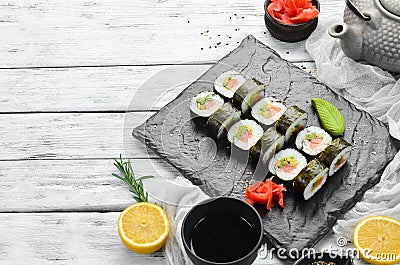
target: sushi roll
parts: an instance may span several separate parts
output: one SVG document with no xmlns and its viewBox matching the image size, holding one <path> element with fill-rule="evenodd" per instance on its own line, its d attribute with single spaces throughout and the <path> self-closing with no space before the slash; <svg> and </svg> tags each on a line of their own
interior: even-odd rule
<svg viewBox="0 0 400 265">
<path fill-rule="evenodd" d="M 261 159 L 264 165 L 268 165 L 268 163 L 275 153 L 281 150 L 285 142 L 285 137 L 276 131 L 275 127 L 272 127 L 267 130 L 264 133 L 260 140 L 256 145 L 252 147 L 251 152 L 252 156 L 256 159 Z"/>
<path fill-rule="evenodd" d="M 328 168 L 321 162 L 317 158 L 308 163 L 306 167 L 298 174 L 294 181 L 294 189 L 299 192 L 303 194 L 304 199 L 307 200 L 311 198 L 318 190 L 320 190 L 326 181 L 328 176 Z"/>
<path fill-rule="evenodd" d="M 248 80 L 239 87 L 235 93 L 233 97 L 233 103 L 236 107 L 240 109 L 244 115 L 249 115 L 250 113 L 251 107 L 252 107 L 260 100 L 264 97 L 264 85 L 257 81 L 253 79 L 249 80 Z"/>
<path fill-rule="evenodd" d="M 221 95 L 226 98 L 231 99 L 236 91 L 246 80 L 242 75 L 235 71 L 231 70 L 232 71 L 227 71 L 218 76 L 214 83 L 214 89 Z"/>
<path fill-rule="evenodd" d="M 208 117 L 214 113 L 224 104 L 224 100 L 213 92 L 202 92 L 193 97 L 190 103 L 190 110 L 196 115 L 202 117 Z"/>
<path fill-rule="evenodd" d="M 272 158 L 269 163 L 269 171 L 273 174 L 277 175 L 281 179 L 285 181 L 289 181 L 294 179 L 299 173 L 307 164 L 307 160 L 302 154 L 297 151 L 293 149 L 284 149 L 275 154 Z"/>
<path fill-rule="evenodd" d="M 331 176 L 339 170 L 345 163 L 350 155 L 351 151 L 351 145 L 342 138 L 338 138 L 331 142 L 331 144 L 320 154 L 319 158 L 329 169 L 329 176 Z"/>
<path fill-rule="evenodd" d="M 286 106 L 281 103 L 276 99 L 271 97 L 267 97 L 269 98 L 263 98 L 255 104 L 252 108 L 252 109 L 251 113 L 254 119 L 255 119 L 259 122 L 267 126 L 271 125 L 279 119 L 287 109 Z"/>
<path fill-rule="evenodd" d="M 315 156 L 322 152 L 332 141 L 332 138 L 326 131 L 319 127 L 314 126 L 310 126 L 298 133 L 295 143 L 297 148 L 304 151 L 307 155 Z"/>
<path fill-rule="evenodd" d="M 211 137 L 215 139 L 219 139 L 226 135 L 228 131 L 232 126 L 232 125 L 240 120 L 240 111 L 233 107 L 231 103 L 227 102 L 213 114 L 209 118 L 207 122 L 208 131 Z"/>
<path fill-rule="evenodd" d="M 241 120 L 233 125 L 228 132 L 228 140 L 239 148 L 243 150 L 248 150 L 256 144 L 259 140 L 263 134 L 263 130 L 262 127 L 252 120 Z"/>
<path fill-rule="evenodd" d="M 294 137 L 296 136 L 298 132 L 299 132 L 305 128 L 308 120 L 308 116 L 306 112 L 298 107 L 296 106 L 290 106 L 285 112 L 278 120 L 275 125 L 278 132 L 279 132 L 284 135 L 285 135 L 285 141 L 288 142 Z"/>
</svg>

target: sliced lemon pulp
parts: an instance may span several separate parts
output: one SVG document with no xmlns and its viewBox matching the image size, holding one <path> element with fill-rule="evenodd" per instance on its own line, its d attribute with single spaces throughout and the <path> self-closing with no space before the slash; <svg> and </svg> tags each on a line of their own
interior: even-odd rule
<svg viewBox="0 0 400 265">
<path fill-rule="evenodd" d="M 118 231 L 122 241 L 127 248 L 137 253 L 144 254 L 150 254 L 160 249 L 164 244 L 168 236 L 170 230 L 170 226 L 167 215 L 162 208 L 154 204 L 146 202 L 138 203 L 132 205 L 127 208 L 120 214 L 118 222 Z"/>
<path fill-rule="evenodd" d="M 373 216 L 364 219 L 359 222 L 355 228 L 353 236 L 354 244 L 359 251 L 360 256 L 369 263 L 378 265 L 383 264 L 394 264 L 400 262 L 400 223 L 398 220 L 384 216 Z"/>
</svg>

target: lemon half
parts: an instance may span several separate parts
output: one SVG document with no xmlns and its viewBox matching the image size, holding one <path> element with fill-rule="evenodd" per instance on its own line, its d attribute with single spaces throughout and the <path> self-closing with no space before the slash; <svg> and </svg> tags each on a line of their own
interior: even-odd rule
<svg viewBox="0 0 400 265">
<path fill-rule="evenodd" d="M 384 216 L 371 216 L 360 221 L 355 228 L 353 236 L 354 244 L 358 250 L 361 257 L 368 263 L 379 265 L 388 264 L 388 265 L 400 262 L 400 223 L 398 220 Z"/>
<path fill-rule="evenodd" d="M 164 210 L 159 206 L 155 204 L 146 202 L 139 203 L 135 203 L 124 210 L 120 215 L 118 221 L 118 231 L 122 241 L 127 248 L 137 253 L 144 254 L 150 254 L 160 249 L 166 241 L 170 230 L 170 224 L 167 216 Z"/>
</svg>

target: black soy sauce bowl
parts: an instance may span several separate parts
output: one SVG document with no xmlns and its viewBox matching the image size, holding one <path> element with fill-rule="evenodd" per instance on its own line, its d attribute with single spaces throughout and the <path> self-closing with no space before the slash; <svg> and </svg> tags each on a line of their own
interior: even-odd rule
<svg viewBox="0 0 400 265">
<path fill-rule="evenodd" d="M 272 36 L 279 40 L 286 42 L 296 42 L 304 40 L 309 37 L 312 32 L 314 31 L 317 26 L 318 22 L 318 16 L 315 18 L 304 23 L 292 25 L 290 24 L 284 24 L 275 20 L 273 17 L 271 17 L 267 10 L 268 5 L 273 1 L 271 0 L 266 0 L 264 6 L 264 11 L 265 13 L 264 18 L 266 26 Z M 320 11 L 320 5 L 318 0 L 312 0 L 312 4 Z"/>
<path fill-rule="evenodd" d="M 185 250 L 192 262 L 196 265 L 247 265 L 252 264 L 257 257 L 259 248 L 260 248 L 264 234 L 261 217 L 254 208 L 254 207 L 243 201 L 232 197 L 218 197 L 214 198 L 208 199 L 194 206 L 186 215 L 182 223 L 181 234 Z M 198 223 L 206 217 L 216 213 L 224 213 L 237 215 L 243 218 L 254 229 L 257 236 L 253 243 L 254 245 L 249 252 L 245 254 L 241 257 L 231 261 L 223 262 L 214 261 L 205 257 L 199 257 L 191 248 L 191 238 L 193 230 Z"/>
<path fill-rule="evenodd" d="M 337 265 L 353 265 L 353 261 L 351 257 L 349 256 L 342 256 L 335 254 L 329 254 L 328 252 L 324 252 L 322 253 L 318 253 L 310 254 L 306 255 L 295 262 L 294 265 L 308 265 L 313 263 L 314 262 L 322 261 L 326 263 L 330 262 L 334 262 Z"/>
</svg>

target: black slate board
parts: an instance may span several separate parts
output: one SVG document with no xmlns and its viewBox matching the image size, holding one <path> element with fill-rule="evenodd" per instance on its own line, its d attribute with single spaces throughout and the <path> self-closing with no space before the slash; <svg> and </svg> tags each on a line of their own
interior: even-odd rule
<svg viewBox="0 0 400 265">
<path fill-rule="evenodd" d="M 248 36 L 234 51 L 222 59 L 196 81 L 190 85 L 174 100 L 140 126 L 134 129 L 133 135 L 174 166 L 186 177 L 210 196 L 229 195 L 243 198 L 244 191 L 243 184 L 248 182 L 253 176 L 254 167 L 247 160 L 247 152 L 242 152 L 232 147 L 226 138 L 216 143 L 208 137 L 202 121 L 192 120 L 189 108 L 189 102 L 192 96 L 200 92 L 213 90 L 213 82 L 219 74 L 232 68 L 238 70 L 248 78 L 255 78 L 266 85 L 266 94 L 277 98 L 289 106 L 296 105 L 308 112 L 309 116 L 308 126 L 320 124 L 310 102 L 311 97 L 318 97 L 329 101 L 338 107 L 344 115 L 346 123 L 345 139 L 355 146 L 347 164 L 335 176 L 330 177 L 322 189 L 307 202 L 293 192 L 287 192 L 285 196 L 285 208 L 274 207 L 269 213 L 263 206 L 258 208 L 263 220 L 267 238 L 273 246 L 288 249 L 295 248 L 299 250 L 312 246 L 326 234 L 335 223 L 338 217 L 354 206 L 362 197 L 366 190 L 377 184 L 385 168 L 400 148 L 399 142 L 390 136 L 386 126 L 366 113 L 360 110 L 310 75 L 289 62 L 284 60 L 274 51 L 258 41 L 252 36 Z"/>
</svg>

